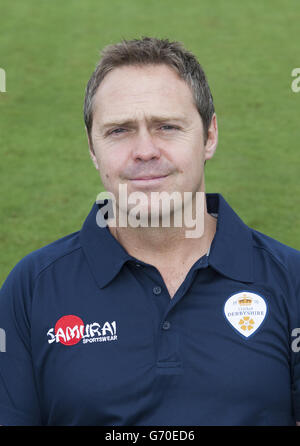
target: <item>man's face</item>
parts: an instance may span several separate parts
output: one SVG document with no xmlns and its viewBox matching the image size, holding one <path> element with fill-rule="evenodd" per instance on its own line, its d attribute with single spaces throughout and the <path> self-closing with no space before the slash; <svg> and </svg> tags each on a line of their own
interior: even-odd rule
<svg viewBox="0 0 300 446">
<path fill-rule="evenodd" d="M 126 184 L 128 196 L 131 192 L 142 191 L 150 197 L 150 192 L 181 192 L 191 192 L 204 191 L 204 161 L 212 157 L 217 143 L 217 132 L 215 114 L 211 127 L 210 135 L 205 147 L 202 121 L 194 102 L 190 88 L 177 74 L 174 70 L 166 65 L 127 66 L 117 68 L 108 73 L 97 90 L 94 99 L 93 124 L 91 133 L 90 150 L 93 161 L 100 174 L 105 189 L 118 197 L 119 184 Z"/>
</svg>

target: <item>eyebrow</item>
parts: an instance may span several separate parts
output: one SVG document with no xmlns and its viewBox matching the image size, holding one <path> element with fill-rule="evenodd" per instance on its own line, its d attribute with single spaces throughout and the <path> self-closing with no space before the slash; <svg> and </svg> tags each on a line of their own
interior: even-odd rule
<svg viewBox="0 0 300 446">
<path fill-rule="evenodd" d="M 171 115 L 162 115 L 158 116 L 151 116 L 145 120 L 149 122 L 157 123 L 162 122 L 169 121 L 173 121 L 185 123 L 187 122 L 185 116 Z M 104 122 L 100 127 L 104 130 L 111 127 L 120 126 L 126 126 L 136 124 L 137 120 L 135 119 L 115 119 L 112 121 L 108 122 Z"/>
</svg>

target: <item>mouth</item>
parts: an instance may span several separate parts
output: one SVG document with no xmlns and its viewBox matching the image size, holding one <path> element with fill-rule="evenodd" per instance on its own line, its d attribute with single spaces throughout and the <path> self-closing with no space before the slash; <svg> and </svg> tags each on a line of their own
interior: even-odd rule
<svg viewBox="0 0 300 446">
<path fill-rule="evenodd" d="M 146 176 L 135 178 L 131 178 L 130 181 L 148 181 L 159 180 L 163 178 L 166 178 L 168 175 L 155 176 L 151 175 L 144 175 Z"/>
<path fill-rule="evenodd" d="M 130 179 L 130 180 L 133 184 L 140 185 L 146 185 L 157 184 L 164 180 L 168 175 L 165 175 L 161 176 L 146 176 Z"/>
</svg>

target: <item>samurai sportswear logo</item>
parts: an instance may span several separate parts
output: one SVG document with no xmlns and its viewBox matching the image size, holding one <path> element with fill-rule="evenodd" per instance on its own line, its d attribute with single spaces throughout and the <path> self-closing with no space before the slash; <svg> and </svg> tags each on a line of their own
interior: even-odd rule
<svg viewBox="0 0 300 446">
<path fill-rule="evenodd" d="M 117 340 L 116 327 L 116 321 L 110 322 L 105 322 L 102 326 L 97 322 L 90 323 L 85 325 L 80 317 L 73 315 L 67 315 L 62 317 L 56 322 L 55 327 L 50 329 L 47 333 L 47 336 L 49 336 L 48 343 L 59 342 L 68 346 L 77 344 L 82 340 L 83 343 L 102 342 Z"/>
</svg>

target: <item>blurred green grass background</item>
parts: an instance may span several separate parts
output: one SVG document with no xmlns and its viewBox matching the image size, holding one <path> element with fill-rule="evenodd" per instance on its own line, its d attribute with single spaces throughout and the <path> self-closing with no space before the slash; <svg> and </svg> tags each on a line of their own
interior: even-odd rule
<svg viewBox="0 0 300 446">
<path fill-rule="evenodd" d="M 180 41 L 197 56 L 207 75 L 214 99 L 219 127 L 219 143 L 215 157 L 205 165 L 206 192 L 220 192 L 247 225 L 300 250 L 299 167 L 299 151 L 300 129 L 299 123 L 300 95 L 291 90 L 291 69 L 300 66 L 299 35 L 300 5 L 298 0 L 284 2 L 277 0 L 242 2 L 235 0 L 190 0 L 185 2 L 177 0 L 114 0 L 110 1 L 88 0 L 18 0 L 14 1 L 0 0 L 0 66 L 6 70 L 6 93 L 0 93 L 0 179 L 1 183 L 0 206 L 1 229 L 0 234 L 0 286 L 14 265 L 26 254 L 70 233 L 80 229 L 98 193 L 103 189 L 98 175 L 89 156 L 82 114 L 84 91 L 88 80 L 99 58 L 99 52 L 105 45 L 125 39 L 152 36 Z"/>
</svg>

